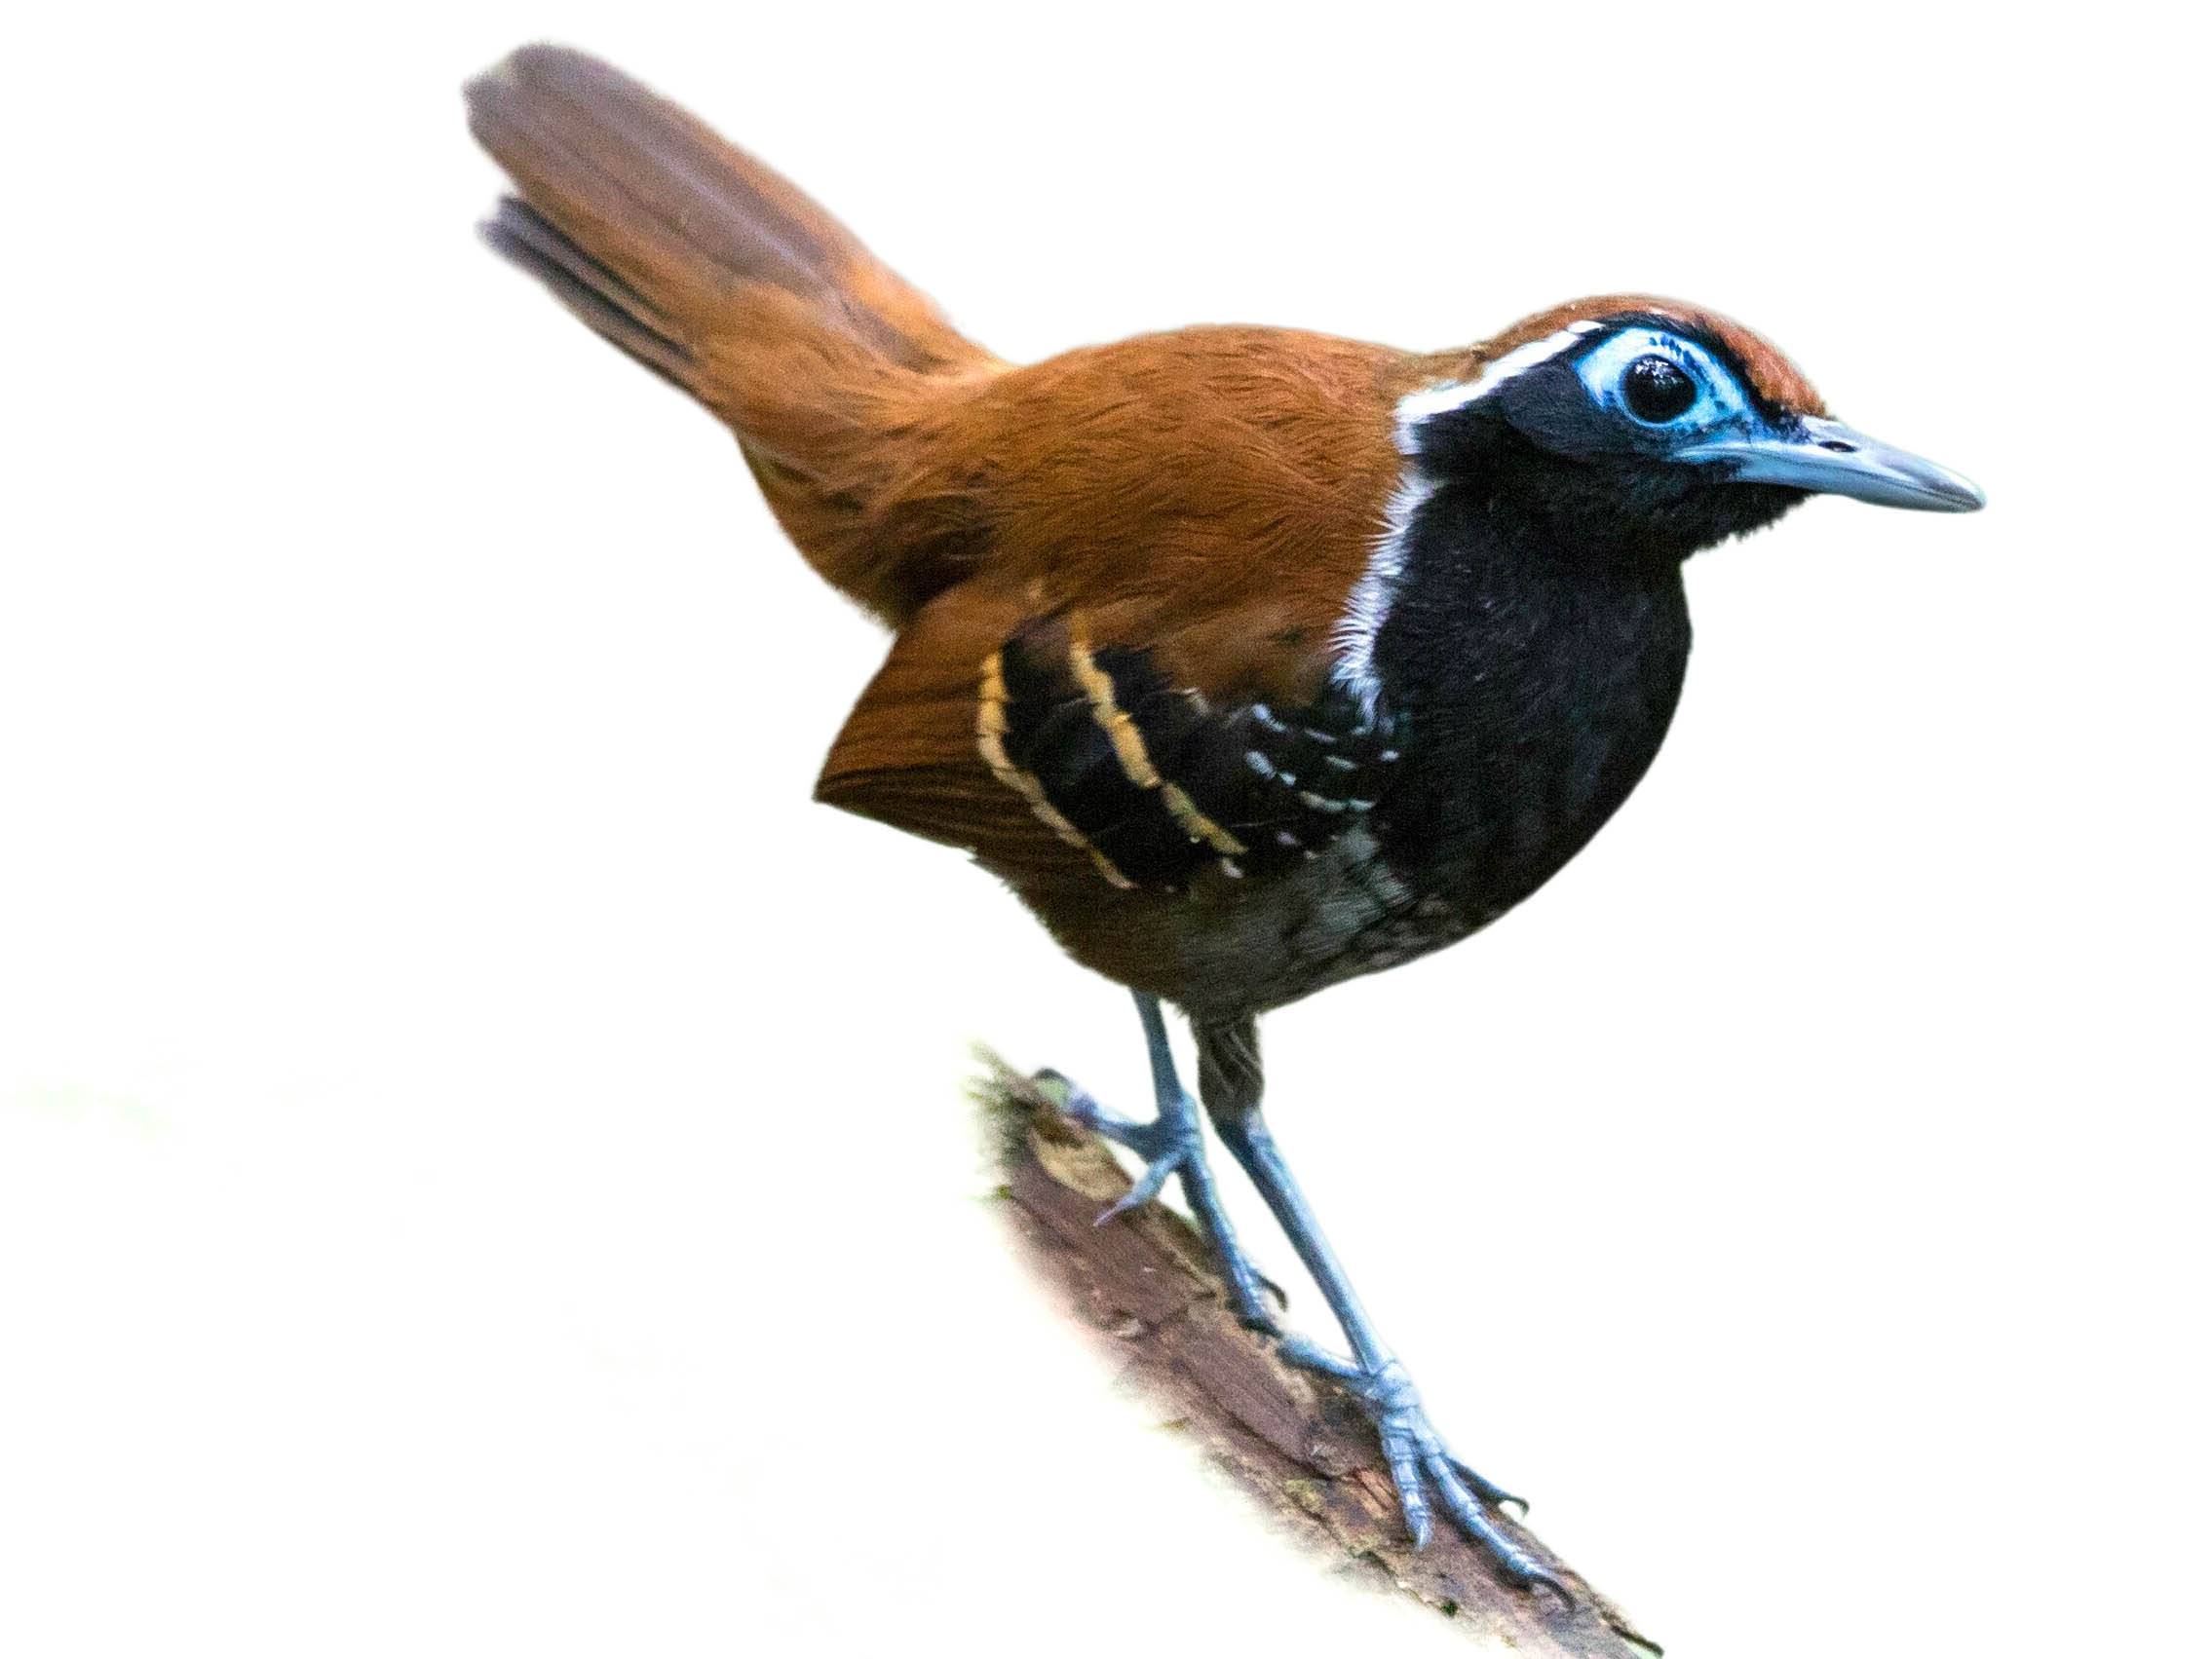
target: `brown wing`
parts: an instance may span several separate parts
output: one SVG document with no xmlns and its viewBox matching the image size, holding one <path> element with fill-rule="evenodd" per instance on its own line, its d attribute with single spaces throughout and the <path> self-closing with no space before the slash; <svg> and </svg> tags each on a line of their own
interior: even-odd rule
<svg viewBox="0 0 2212 1659">
<path fill-rule="evenodd" d="M 1389 723 L 1319 673 L 1313 694 L 1273 700 L 1247 695 L 1217 701 L 1181 673 L 1172 633 L 1149 645 L 1096 644 L 1097 615 L 1078 608 L 1024 618 L 1019 606 L 985 606 L 972 593 L 940 601 L 903 640 L 849 723 L 819 791 L 822 799 L 968 848 L 1025 887 L 1077 878 L 1081 886 L 1174 893 L 1204 883 L 1265 877 L 1316 856 L 1359 823 L 1380 798 L 1398 757 Z M 949 637 L 963 641 L 957 658 L 945 649 Z"/>
<path fill-rule="evenodd" d="M 979 387 L 941 458 L 914 470 L 924 500 L 960 456 L 976 568 L 916 613 L 847 723 L 817 785 L 820 800 L 973 851 L 1018 885 L 1166 889 L 1200 880 L 1235 880 L 1323 842 L 1361 797 L 1356 773 L 1388 750 L 1388 739 L 1330 689 L 1331 635 L 1378 537 L 1399 468 L 1389 422 L 1407 359 L 1380 349 L 1274 330 L 1204 329 L 1079 353 Z"/>
</svg>

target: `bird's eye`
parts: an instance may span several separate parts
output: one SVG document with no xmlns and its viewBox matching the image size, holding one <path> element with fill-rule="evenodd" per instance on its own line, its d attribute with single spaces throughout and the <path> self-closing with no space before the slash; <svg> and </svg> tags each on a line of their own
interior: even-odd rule
<svg viewBox="0 0 2212 1659">
<path fill-rule="evenodd" d="M 1646 355 L 1629 362 L 1621 382 L 1621 395 L 1629 412 L 1641 421 L 1651 424 L 1663 424 L 1679 417 L 1690 409 L 1697 398 L 1697 385 L 1682 367 L 1665 356 Z"/>
</svg>

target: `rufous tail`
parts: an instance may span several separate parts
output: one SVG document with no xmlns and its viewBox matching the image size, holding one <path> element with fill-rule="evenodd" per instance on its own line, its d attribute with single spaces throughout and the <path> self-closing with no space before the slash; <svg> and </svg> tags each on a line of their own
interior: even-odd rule
<svg viewBox="0 0 2212 1659">
<path fill-rule="evenodd" d="M 870 538 L 866 518 L 891 482 L 882 435 L 911 426 L 963 385 L 1005 366 L 951 326 L 929 299 L 882 264 L 815 201 L 689 114 L 604 63 L 567 49 L 540 45 L 522 48 L 466 88 L 471 130 L 515 183 L 482 230 L 495 249 L 539 279 L 581 320 L 639 362 L 687 391 L 730 425 L 783 525 L 823 577 L 889 621 L 900 621 L 950 574 L 916 565 L 911 538 Z"/>
</svg>

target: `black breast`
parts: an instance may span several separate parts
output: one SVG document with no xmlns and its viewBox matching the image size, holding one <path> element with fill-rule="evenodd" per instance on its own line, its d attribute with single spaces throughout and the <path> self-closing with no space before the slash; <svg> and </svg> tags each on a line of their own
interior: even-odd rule
<svg viewBox="0 0 2212 1659">
<path fill-rule="evenodd" d="M 1376 831 L 1386 862 L 1417 896 L 1447 901 L 1465 926 L 1478 926 L 1534 891 L 1582 848 L 1622 802 L 1654 759 L 1677 704 L 1691 642 L 1679 561 L 1621 549 L 1565 545 L 1474 488 L 1446 483 L 1425 503 L 1406 533 L 1400 580 L 1374 647 L 1374 668 L 1406 756 L 1395 785 L 1376 814 Z"/>
</svg>

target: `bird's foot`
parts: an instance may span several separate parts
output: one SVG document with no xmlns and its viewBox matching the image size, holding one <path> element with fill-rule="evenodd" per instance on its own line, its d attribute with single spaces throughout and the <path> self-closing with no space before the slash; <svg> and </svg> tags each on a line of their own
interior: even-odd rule
<svg viewBox="0 0 2212 1659">
<path fill-rule="evenodd" d="M 1188 1204 L 1213 1243 L 1240 1323 L 1275 1336 L 1280 1329 L 1269 1297 L 1278 1306 L 1287 1301 L 1280 1288 L 1257 1270 L 1237 1240 L 1218 1194 L 1207 1159 L 1196 1106 L 1184 1095 L 1179 1110 L 1164 1110 L 1151 1121 L 1136 1121 L 1111 1112 L 1063 1075 L 1047 1070 L 1033 1080 L 1046 1089 L 1068 1117 L 1147 1160 L 1133 1187 L 1096 1219 L 1100 1225 L 1156 1198 L 1171 1177 L 1179 1179 Z"/>
<path fill-rule="evenodd" d="M 1431 1535 L 1433 1512 L 1438 1504 L 1461 1530 L 1489 1550 L 1517 1584 L 1545 1587 L 1572 1605 L 1574 1599 L 1558 1578 L 1500 1527 L 1493 1512 L 1510 1503 L 1526 1514 L 1527 1502 L 1490 1482 L 1452 1453 L 1433 1429 L 1408 1374 L 1394 1357 L 1372 1371 L 1301 1338 L 1289 1336 L 1277 1349 L 1288 1363 L 1331 1376 L 1357 1400 L 1376 1428 L 1415 1548 L 1424 1548 Z"/>
</svg>

